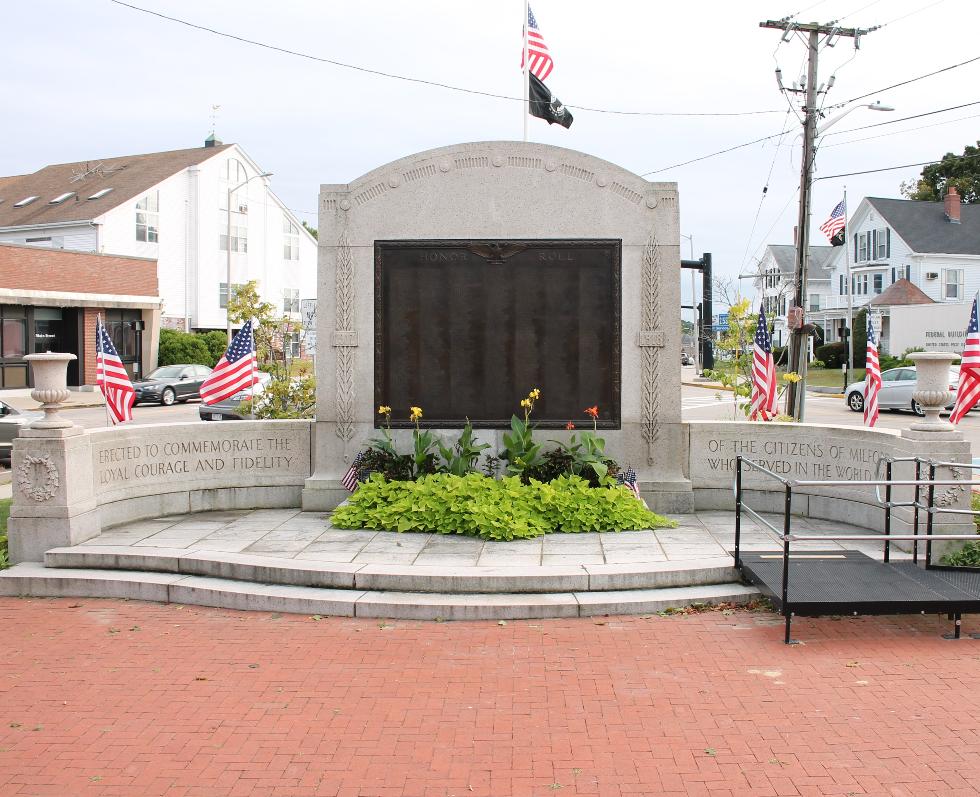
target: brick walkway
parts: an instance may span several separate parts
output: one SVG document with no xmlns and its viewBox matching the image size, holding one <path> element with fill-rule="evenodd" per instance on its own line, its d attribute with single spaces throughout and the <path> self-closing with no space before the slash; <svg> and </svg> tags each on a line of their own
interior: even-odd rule
<svg viewBox="0 0 980 797">
<path fill-rule="evenodd" d="M 977 795 L 980 782 L 980 642 L 967 638 L 955 644 L 938 638 L 949 624 L 934 617 L 797 621 L 793 630 L 807 645 L 783 647 L 779 617 L 747 611 L 668 617 L 481 623 L 377 622 L 95 600 L 0 598 L 0 796 L 12 795 L 168 795 L 406 795 L 522 797 L 532 795 L 887 795 L 894 797 Z M 980 619 L 970 617 L 964 631 L 980 631 Z"/>
</svg>

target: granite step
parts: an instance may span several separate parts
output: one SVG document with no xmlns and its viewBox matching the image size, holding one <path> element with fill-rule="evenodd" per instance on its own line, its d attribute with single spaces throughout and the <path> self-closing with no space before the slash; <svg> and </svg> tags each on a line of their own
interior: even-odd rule
<svg viewBox="0 0 980 797">
<path fill-rule="evenodd" d="M 272 584 L 223 578 L 141 570 L 47 567 L 40 563 L 22 563 L 0 573 L 0 596 L 121 598 L 246 610 L 309 614 L 314 615 L 429 620 L 509 620 L 580 617 L 613 614 L 645 614 L 697 604 L 746 603 L 758 597 L 757 589 L 737 583 L 608 591 L 567 591 L 540 593 L 461 593 L 387 591 Z"/>
<path fill-rule="evenodd" d="M 253 554 L 130 546 L 82 545 L 48 550 L 43 563 L 50 568 L 146 571 L 294 586 L 353 590 L 459 594 L 597 592 L 701 586 L 739 581 L 731 556 L 686 561 L 646 562 L 615 564 L 462 566 L 458 565 L 356 564 L 291 559 Z"/>
</svg>

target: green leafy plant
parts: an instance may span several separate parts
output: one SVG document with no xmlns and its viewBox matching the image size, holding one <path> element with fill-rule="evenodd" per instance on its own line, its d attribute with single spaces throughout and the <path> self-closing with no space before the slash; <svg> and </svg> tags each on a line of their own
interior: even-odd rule
<svg viewBox="0 0 980 797">
<path fill-rule="evenodd" d="M 416 479 L 425 474 L 435 473 L 437 469 L 434 450 L 438 447 L 438 440 L 434 433 L 428 430 L 424 431 L 420 429 L 419 422 L 423 416 L 423 410 L 419 407 L 413 405 L 410 409 L 410 420 L 416 425 L 413 434 L 413 474 Z"/>
<path fill-rule="evenodd" d="M 462 433 L 456 443 L 451 447 L 447 447 L 439 443 L 438 447 L 445 464 L 445 469 L 448 473 L 458 476 L 462 476 L 476 471 L 476 464 L 482 452 L 491 446 L 487 443 L 476 444 L 473 439 L 473 428 L 468 419 Z"/>
<path fill-rule="evenodd" d="M 554 532 L 614 531 L 670 527 L 676 525 L 673 521 L 651 512 L 624 487 L 591 489 L 587 481 L 577 476 L 561 476 L 549 485 L 533 480 L 526 484 L 517 476 L 495 480 L 475 473 L 464 476 L 445 474 L 425 475 L 413 482 L 387 480 L 375 473 L 352 495 L 348 502 L 334 511 L 331 521 L 335 528 L 362 528 L 412 532 L 416 531 L 475 536 L 490 540 L 506 540 L 535 537 Z"/>
<path fill-rule="evenodd" d="M 9 567 L 8 541 L 7 534 L 7 523 L 10 511 L 12 499 L 0 499 L 0 570 Z"/>
<path fill-rule="evenodd" d="M 258 419 L 283 419 L 312 418 L 315 413 L 315 380 L 311 377 L 292 378 L 276 375 L 267 382 L 262 392 L 251 399 L 247 399 L 240 404 L 240 413 L 247 415 L 251 415 Z"/>
<path fill-rule="evenodd" d="M 533 442 L 533 428 L 530 423 L 530 417 L 535 403 L 540 397 L 540 389 L 534 388 L 529 393 L 527 397 L 519 402 L 524 411 L 523 420 L 516 415 L 511 416 L 511 432 L 503 435 L 504 450 L 501 457 L 507 461 L 506 472 L 510 475 L 520 476 L 526 479 L 525 473 L 534 469 L 541 465 L 543 458 L 541 451 L 541 445 Z"/>
</svg>

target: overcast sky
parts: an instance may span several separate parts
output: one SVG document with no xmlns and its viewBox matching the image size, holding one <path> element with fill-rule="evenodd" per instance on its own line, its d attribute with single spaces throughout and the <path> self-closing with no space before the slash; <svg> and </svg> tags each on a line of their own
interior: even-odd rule
<svg viewBox="0 0 980 797">
<path fill-rule="evenodd" d="M 800 125 L 777 88 L 773 70 L 778 62 L 788 85 L 801 75 L 806 52 L 798 38 L 781 44 L 779 31 L 759 29 L 758 22 L 802 11 L 801 20 L 884 27 L 864 38 L 857 54 L 847 38 L 821 53 L 820 81 L 838 70 L 828 106 L 979 55 L 980 4 L 972 0 L 795 0 L 692 2 L 534 0 L 532 7 L 556 65 L 547 84 L 569 106 L 668 113 L 776 112 L 728 117 L 627 116 L 579 110 L 570 131 L 532 118 L 529 139 L 593 153 L 652 179 L 678 182 L 682 233 L 693 237 L 695 256 L 711 251 L 717 272 L 730 277 L 751 270 L 766 243 L 792 243 L 799 175 Z M 318 184 L 351 181 L 374 167 L 415 152 L 458 142 L 522 138 L 520 103 L 370 75 L 240 43 L 132 10 L 107 0 L 32 0 L 4 5 L 6 35 L 0 55 L 5 87 L 0 136 L 0 175 L 31 172 L 47 164 L 198 146 L 209 133 L 210 107 L 218 103 L 217 136 L 239 144 L 273 177 L 273 190 L 314 226 Z M 334 2 L 327 0 L 133 0 L 134 4 L 221 31 L 332 60 L 496 94 L 519 96 L 522 0 L 438 0 Z M 870 98 L 896 107 L 894 114 L 858 109 L 834 126 L 817 158 L 818 177 L 932 160 L 980 139 L 980 105 L 847 134 L 854 128 L 980 100 L 980 61 Z M 813 241 L 824 242 L 817 228 L 840 199 L 846 183 L 852 210 L 863 196 L 897 196 L 900 182 L 917 176 L 919 168 L 817 181 L 813 198 Z M 686 166 L 666 167 L 787 129 L 779 148 L 771 140 Z"/>
</svg>

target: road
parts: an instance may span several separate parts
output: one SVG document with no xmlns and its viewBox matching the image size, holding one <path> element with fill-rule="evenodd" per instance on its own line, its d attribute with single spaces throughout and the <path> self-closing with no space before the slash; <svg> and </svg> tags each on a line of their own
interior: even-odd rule
<svg viewBox="0 0 980 797">
<path fill-rule="evenodd" d="M 736 412 L 731 393 L 707 388 L 684 385 L 682 389 L 682 416 L 685 421 L 696 420 L 722 420 L 745 419 L 741 411 Z M 805 419 L 806 423 L 829 424 L 841 426 L 863 426 L 863 414 L 853 412 L 846 407 L 843 398 L 808 393 L 805 402 Z M 904 429 L 919 420 L 912 412 L 895 412 L 886 410 L 881 412 L 876 428 Z M 967 416 L 958 426 L 976 454 L 980 448 L 980 412 L 974 412 Z M 695 374 L 694 369 L 685 367 L 682 371 L 684 382 L 693 381 Z"/>
</svg>

